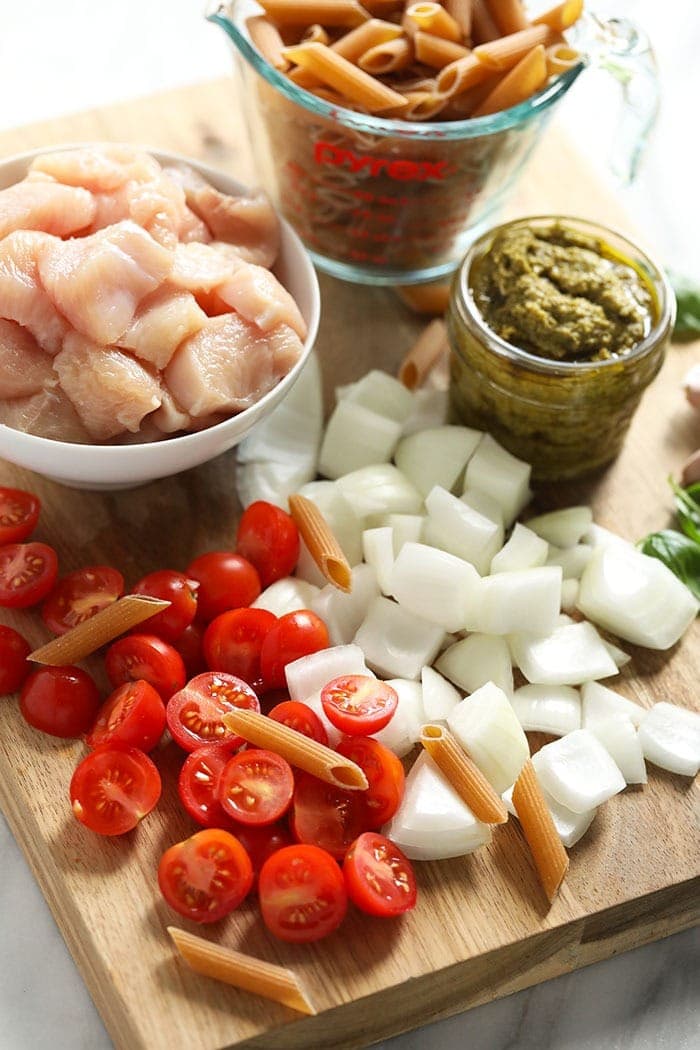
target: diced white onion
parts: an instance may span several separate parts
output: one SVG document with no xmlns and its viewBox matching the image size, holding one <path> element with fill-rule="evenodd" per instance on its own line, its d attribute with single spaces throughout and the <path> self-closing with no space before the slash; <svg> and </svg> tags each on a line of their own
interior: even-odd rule
<svg viewBox="0 0 700 1050">
<path fill-rule="evenodd" d="M 488 573 L 493 556 L 500 547 L 503 540 L 503 528 L 461 501 L 442 487 L 436 486 L 430 490 L 425 502 L 428 513 L 423 532 L 425 542 L 471 563 L 481 575 Z"/>
<path fill-rule="evenodd" d="M 529 487 L 531 466 L 504 450 L 490 435 L 485 434 L 467 466 L 465 478 L 465 488 L 474 487 L 482 490 L 493 497 L 503 509 L 504 525 L 509 526 L 529 501 L 531 494 Z"/>
<path fill-rule="evenodd" d="M 589 728 L 608 752 L 620 770 L 627 784 L 642 784 L 647 782 L 647 777 L 642 746 L 635 728 L 630 719 L 621 715 L 614 715 L 606 720 L 595 723 Z"/>
<path fill-rule="evenodd" d="M 605 638 L 601 638 L 607 651 L 616 664 L 619 669 L 627 665 L 632 660 L 631 656 Z M 572 606 L 576 608 L 577 598 L 575 598 Z M 577 581 L 564 581 L 563 587 L 569 582 L 573 583 Z M 578 596 L 578 585 L 575 592 Z"/>
<path fill-rule="evenodd" d="M 581 691 L 582 703 L 582 724 L 584 728 L 592 728 L 595 724 L 606 721 L 611 717 L 622 716 L 629 718 L 635 727 L 639 726 L 647 713 L 647 709 L 598 682 L 591 681 L 583 684 Z"/>
<path fill-rule="evenodd" d="M 365 562 L 373 568 L 380 591 L 385 595 L 391 594 L 391 576 L 394 560 L 393 530 L 388 526 L 376 528 L 365 529 L 362 534 L 363 553 Z"/>
<path fill-rule="evenodd" d="M 316 587 L 320 590 L 327 585 L 327 581 L 309 551 L 303 539 L 300 538 L 299 555 L 295 571 L 295 576 L 302 581 Z"/>
<path fill-rule="evenodd" d="M 564 612 L 569 613 L 576 611 L 579 589 L 579 581 L 576 579 L 563 579 L 561 593 L 561 607 Z M 615 657 L 615 652 L 623 656 L 622 651 L 610 646 L 605 640 L 602 640 L 606 649 L 619 668 L 621 665 Z"/>
<path fill-rule="evenodd" d="M 423 496 L 427 495 L 436 484 L 450 491 L 455 485 L 482 437 L 481 432 L 460 426 L 447 425 L 415 432 L 401 439 L 395 453 L 395 463 Z"/>
<path fill-rule="evenodd" d="M 547 637 L 543 638 L 523 633 L 510 636 L 511 653 L 514 661 L 529 682 L 535 684 L 566 685 L 579 685 L 585 682 L 617 674 L 617 667 L 603 645 L 598 633 L 590 623 L 582 622 L 559 626 Z"/>
<path fill-rule="evenodd" d="M 363 519 L 372 514 L 387 513 L 421 514 L 423 505 L 422 496 L 401 472 L 393 464 L 379 464 L 360 469 L 345 475 L 336 482 L 340 491 L 352 506 L 357 516 Z"/>
<path fill-rule="evenodd" d="M 336 479 L 345 474 L 370 465 L 389 462 L 401 435 L 401 425 L 395 421 L 355 403 L 348 397 L 338 403 L 327 424 L 319 456 L 318 470 L 326 478 Z"/>
<path fill-rule="evenodd" d="M 579 729 L 541 748 L 532 758 L 538 777 L 543 787 L 559 802 L 567 808 L 577 813 L 583 813 L 595 808 L 625 788 L 625 780 L 617 766 L 598 739 L 588 729 Z"/>
<path fill-rule="evenodd" d="M 430 428 L 439 426 L 445 423 L 448 415 L 448 405 L 449 399 L 447 390 L 428 388 L 423 388 L 414 392 L 412 412 L 403 424 L 402 432 L 404 436 Z"/>
<path fill-rule="evenodd" d="M 451 712 L 461 700 L 462 696 L 455 687 L 433 668 L 426 666 L 421 670 L 421 681 L 423 693 L 423 705 L 426 722 L 445 722 Z"/>
<path fill-rule="evenodd" d="M 700 715 L 693 711 L 664 702 L 654 705 L 644 718 L 639 728 L 639 736 L 645 757 L 651 762 L 659 767 L 681 775 L 694 777 L 700 768 Z"/>
<path fill-rule="evenodd" d="M 557 566 L 544 566 L 535 568 L 495 574 L 482 579 L 477 618 L 478 629 L 484 633 L 504 635 L 527 631 L 535 635 L 549 635 L 555 628 L 561 605 L 561 568 Z"/>
<path fill-rule="evenodd" d="M 420 682 L 403 679 L 391 679 L 386 682 L 397 692 L 398 698 L 397 709 L 386 727 L 374 735 L 376 739 L 399 757 L 403 757 L 411 751 L 420 738 L 421 727 L 426 720 L 424 709 L 422 686 Z"/>
<path fill-rule="evenodd" d="M 475 633 L 458 641 L 442 653 L 436 662 L 436 667 L 440 672 L 466 692 L 473 693 L 487 683 L 492 682 L 510 696 L 513 691 L 513 678 L 509 647 L 506 640 L 500 636 Z"/>
<path fill-rule="evenodd" d="M 257 501 L 266 501 L 288 512 L 288 497 L 299 490 L 307 482 L 316 475 L 316 450 L 307 460 L 289 461 L 261 460 L 240 464 L 236 470 L 236 489 L 240 504 L 244 508 Z"/>
<path fill-rule="evenodd" d="M 362 559 L 362 526 L 359 518 L 353 507 L 336 483 L 331 481 L 315 481 L 305 485 L 299 489 L 299 493 L 314 503 L 319 508 L 336 538 L 351 566 L 358 564 Z"/>
<path fill-rule="evenodd" d="M 369 675 L 363 651 L 359 646 L 350 644 L 331 647 L 299 658 L 286 665 L 285 674 L 290 698 L 294 700 L 304 700 L 321 689 L 332 680 L 342 675 Z"/>
<path fill-rule="evenodd" d="M 523 730 L 505 693 L 493 683 L 488 683 L 461 702 L 448 717 L 448 726 L 459 742 L 468 752 L 497 792 L 501 793 L 514 783 L 529 755 L 529 746 Z"/>
<path fill-rule="evenodd" d="M 625 640 L 654 649 L 665 650 L 674 645 L 697 615 L 699 605 L 688 588 L 658 559 L 645 555 L 631 547 L 612 545 L 595 550 L 581 578 L 578 602 L 579 609 L 591 620 Z"/>
<path fill-rule="evenodd" d="M 578 690 L 569 686 L 553 686 L 529 684 L 516 690 L 512 699 L 512 705 L 524 730 L 542 732 L 558 736 L 563 736 L 581 727 L 581 700 Z"/>
<path fill-rule="evenodd" d="M 412 542 L 417 543 L 421 541 L 425 519 L 423 515 L 390 514 L 386 523 L 393 529 L 393 536 L 394 555 L 397 556 L 405 543 Z"/>
<path fill-rule="evenodd" d="M 396 422 L 402 424 L 408 419 L 414 409 L 414 395 L 399 380 L 380 370 L 371 370 L 347 390 L 345 397 L 348 402 L 359 405 Z"/>
<path fill-rule="evenodd" d="M 579 580 L 593 552 L 590 546 L 583 544 L 578 544 L 568 548 L 550 547 L 546 565 L 557 565 L 561 566 L 564 579 L 572 579 Z"/>
<path fill-rule="evenodd" d="M 555 828 L 565 848 L 571 848 L 581 839 L 590 826 L 597 812 L 596 808 L 581 814 L 575 813 L 559 803 L 540 783 L 540 791 L 552 817 Z M 501 795 L 510 814 L 517 818 L 517 814 L 512 802 L 513 787 Z"/>
<path fill-rule="evenodd" d="M 583 536 L 583 541 L 595 549 L 611 546 L 624 549 L 629 549 L 634 547 L 633 543 L 608 529 L 593 522 Z"/>
<path fill-rule="evenodd" d="M 365 563 L 354 567 L 351 572 L 351 591 L 347 594 L 331 584 L 327 584 L 315 597 L 310 607 L 326 624 L 331 645 L 336 646 L 351 643 L 372 602 L 379 595 L 379 588 L 373 568 Z"/>
<path fill-rule="evenodd" d="M 550 547 L 547 543 L 528 528 L 517 522 L 508 540 L 502 548 L 493 557 L 490 568 L 491 574 L 534 568 L 545 565 Z"/>
<path fill-rule="evenodd" d="M 302 609 L 311 609 L 313 600 L 319 593 L 319 588 L 303 580 L 292 577 L 286 577 L 276 581 L 264 590 L 252 604 L 252 608 L 260 608 L 272 612 L 275 616 L 280 617 L 290 612 Z"/>
<path fill-rule="evenodd" d="M 480 597 L 481 580 L 475 568 L 469 563 L 446 552 L 423 544 L 406 543 L 396 559 L 391 570 L 390 591 L 403 608 L 449 631 L 461 630 L 469 620 L 473 619 Z"/>
<path fill-rule="evenodd" d="M 592 512 L 589 506 L 575 506 L 539 515 L 528 520 L 527 524 L 530 529 L 535 532 L 553 546 L 561 548 L 569 548 L 579 543 L 592 524 Z"/>
<path fill-rule="evenodd" d="M 467 487 L 460 497 L 461 501 L 502 528 L 504 525 L 502 508 L 498 502 L 490 495 L 482 490 L 475 487 Z"/>
<path fill-rule="evenodd" d="M 431 664 L 439 651 L 444 633 L 444 629 L 410 612 L 385 597 L 378 597 L 374 601 L 356 635 L 355 642 L 364 652 L 368 664 L 383 677 L 399 677 L 417 680 L 424 665 Z"/>
</svg>

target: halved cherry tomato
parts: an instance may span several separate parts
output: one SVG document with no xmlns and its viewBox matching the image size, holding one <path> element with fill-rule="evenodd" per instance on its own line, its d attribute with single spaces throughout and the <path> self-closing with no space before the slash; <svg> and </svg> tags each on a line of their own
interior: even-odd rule
<svg viewBox="0 0 700 1050">
<path fill-rule="evenodd" d="M 234 910 L 244 899 L 252 887 L 253 871 L 251 862 L 244 848 L 234 835 L 222 829 L 206 829 L 196 833 L 186 840 L 170 847 L 162 856 L 158 870 L 158 880 L 161 891 L 168 904 L 181 915 L 199 923 L 215 922 Z"/>
<path fill-rule="evenodd" d="M 0 545 L 19 543 L 28 537 L 36 526 L 40 514 L 41 504 L 39 498 L 27 491 L 5 487 L 0 487 Z"/>
<path fill-rule="evenodd" d="M 237 707 L 258 712 L 260 708 L 258 699 L 252 688 L 241 679 L 224 673 L 206 672 L 197 676 L 170 699 L 166 709 L 167 723 L 172 736 L 184 750 L 193 751 L 200 747 L 214 744 L 225 747 L 230 751 L 243 744 L 243 738 L 226 727 L 222 720 L 223 715 Z"/>
<path fill-rule="evenodd" d="M 292 728 L 313 740 L 328 746 L 328 736 L 325 728 L 318 716 L 308 705 L 299 701 L 288 700 L 278 704 L 269 711 L 269 717 L 278 722 Z"/>
<path fill-rule="evenodd" d="M 165 705 L 156 690 L 146 681 L 127 682 L 117 688 L 104 702 L 86 739 L 87 746 L 92 749 L 104 745 L 118 745 L 134 747 L 147 752 L 153 749 L 160 740 L 166 725 Z"/>
<path fill-rule="evenodd" d="M 234 823 L 224 811 L 218 799 L 218 788 L 219 778 L 230 756 L 228 751 L 220 746 L 212 745 L 198 748 L 187 756 L 179 774 L 178 783 L 178 791 L 181 802 L 188 813 L 196 822 L 205 827 L 230 828 Z"/>
<path fill-rule="evenodd" d="M 178 640 L 186 629 L 194 620 L 197 610 L 196 582 L 187 578 L 184 574 L 170 570 L 159 570 L 145 576 L 134 585 L 133 592 L 169 601 L 170 606 L 148 620 L 148 631 L 172 644 Z"/>
<path fill-rule="evenodd" d="M 26 544 L 10 544 L 0 548 L 0 606 L 12 608 L 25 608 L 36 604 L 45 598 L 55 583 L 58 571 L 58 563 L 55 551 L 50 547 L 42 543 L 33 542 Z"/>
<path fill-rule="evenodd" d="M 294 775 L 288 762 L 276 753 L 264 749 L 257 748 L 240 752 L 229 759 L 219 778 L 218 797 L 222 807 L 229 816 L 244 824 L 261 825 L 270 824 L 278 820 L 289 808 L 294 791 Z"/>
<path fill-rule="evenodd" d="M 324 850 L 312 845 L 291 845 L 277 851 L 265 861 L 260 872 L 258 889 L 263 920 L 270 932 L 284 941 L 299 943 L 315 941 L 331 933 L 340 925 L 347 911 L 347 893 L 342 872 L 331 856 Z"/>
<path fill-rule="evenodd" d="M 270 629 L 263 643 L 261 654 L 261 671 L 266 688 L 282 688 L 286 685 L 285 668 L 287 664 L 301 657 L 328 647 L 330 643 L 327 628 L 321 619 L 314 613 L 309 610 L 298 610 L 282 615 Z"/>
<path fill-rule="evenodd" d="M 240 520 L 236 537 L 236 551 L 249 560 L 258 571 L 263 589 L 279 579 L 291 574 L 295 567 L 299 557 L 299 536 L 297 527 L 291 516 L 280 508 L 265 501 L 258 501 L 251 504 L 244 512 Z"/>
<path fill-rule="evenodd" d="M 180 655 L 173 647 L 158 637 L 146 633 L 129 635 L 118 640 L 109 647 L 105 655 L 105 669 L 111 683 L 115 687 L 129 681 L 146 680 L 158 693 L 165 702 L 186 683 L 186 674 L 184 664 Z"/>
<path fill-rule="evenodd" d="M 339 859 L 343 858 L 353 841 L 370 826 L 363 797 L 363 792 L 339 789 L 307 773 L 302 773 L 297 776 L 292 806 L 290 824 L 292 832 L 298 841 L 320 847 Z"/>
<path fill-rule="evenodd" d="M 417 893 L 416 881 L 411 863 L 399 848 L 386 837 L 375 832 L 365 832 L 353 843 L 345 858 L 343 872 L 349 897 L 358 908 L 372 915 L 382 917 L 396 916 L 412 909 L 416 905 Z"/>
<path fill-rule="evenodd" d="M 197 593 L 199 617 L 205 621 L 210 621 L 222 613 L 232 609 L 249 606 L 259 595 L 262 589 L 259 576 L 255 568 L 248 560 L 235 552 L 207 552 L 191 562 L 186 571 L 186 575 L 200 584 Z"/>
<path fill-rule="evenodd" d="M 255 687 L 261 684 L 260 660 L 263 643 L 276 618 L 271 612 L 263 609 L 241 608 L 222 613 L 209 623 L 203 638 L 203 651 L 207 666 L 212 670 L 225 672 L 237 676 Z"/>
<path fill-rule="evenodd" d="M 179 638 L 173 643 L 173 647 L 180 653 L 184 663 L 188 680 L 206 670 L 202 647 L 204 628 L 202 624 L 195 622 L 188 626 Z"/>
<path fill-rule="evenodd" d="M 73 775 L 70 786 L 70 797 L 74 815 L 80 822 L 97 833 L 110 836 L 123 834 L 135 828 L 141 819 L 155 807 L 161 792 L 161 778 L 156 767 L 149 757 L 136 748 L 104 746 L 97 748 L 79 763 Z"/>
<path fill-rule="evenodd" d="M 21 634 L 8 626 L 0 625 L 0 694 L 7 694 L 15 692 L 20 688 L 32 669 L 26 658 L 31 651 L 31 647 Z"/>
<path fill-rule="evenodd" d="M 398 695 L 390 685 L 377 679 L 363 675 L 344 675 L 331 680 L 321 691 L 321 701 L 323 709 L 330 722 L 342 732 L 351 735 L 372 735 L 386 726 L 392 717 L 398 704 Z"/>
<path fill-rule="evenodd" d="M 367 811 L 369 827 L 380 828 L 394 815 L 403 797 L 405 776 L 402 764 L 396 755 L 378 741 L 368 737 L 350 736 L 340 740 L 336 747 L 338 753 L 355 762 L 365 772 L 369 785 L 368 790 L 362 793 Z"/>
<path fill-rule="evenodd" d="M 44 666 L 33 672 L 26 680 L 21 691 L 20 702 L 21 713 L 27 722 L 35 728 L 54 736 L 68 738 L 80 736 L 90 728 L 94 721 L 100 706 L 100 697 L 98 689 L 90 675 L 79 667 L 69 666 Z"/>
<path fill-rule="evenodd" d="M 88 619 L 117 600 L 124 593 L 124 579 L 118 571 L 108 566 L 94 566 L 76 570 L 59 580 L 45 601 L 42 607 L 42 617 L 48 628 L 57 635 L 61 635 Z"/>
<path fill-rule="evenodd" d="M 245 848 L 251 860 L 254 874 L 254 887 L 257 882 L 260 872 L 265 861 L 274 853 L 284 847 L 291 845 L 293 841 L 287 826 L 283 821 L 268 825 L 238 825 L 235 832 L 236 836 Z"/>
</svg>

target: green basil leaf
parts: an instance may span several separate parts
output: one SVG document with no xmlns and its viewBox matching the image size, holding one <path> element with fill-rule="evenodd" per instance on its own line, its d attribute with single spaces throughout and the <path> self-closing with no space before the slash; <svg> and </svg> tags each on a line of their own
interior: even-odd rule
<svg viewBox="0 0 700 1050">
<path fill-rule="evenodd" d="M 675 295 L 677 306 L 677 313 L 673 333 L 674 338 L 688 339 L 700 336 L 700 284 L 683 275 L 670 271 L 668 275 Z"/>
<path fill-rule="evenodd" d="M 696 484 L 684 489 L 671 478 L 668 478 L 669 482 L 674 494 L 674 499 L 680 524 L 683 532 L 696 543 L 700 544 L 700 485 Z"/>
<path fill-rule="evenodd" d="M 658 558 L 689 588 L 696 598 L 700 601 L 700 545 L 681 533 L 671 530 L 664 530 L 649 535 L 637 545 L 644 554 Z"/>
</svg>

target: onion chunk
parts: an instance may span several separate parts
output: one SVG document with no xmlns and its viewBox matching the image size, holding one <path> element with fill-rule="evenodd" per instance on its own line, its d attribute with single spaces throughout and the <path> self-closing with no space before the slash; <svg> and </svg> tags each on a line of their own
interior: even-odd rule
<svg viewBox="0 0 700 1050">
<path fill-rule="evenodd" d="M 463 639 L 457 641 L 442 653 L 435 664 L 438 671 L 466 692 L 473 693 L 488 682 L 492 682 L 509 695 L 513 693 L 513 676 L 509 648 L 505 639 L 499 636 L 474 633 Z"/>
<path fill-rule="evenodd" d="M 432 663 L 440 649 L 444 634 L 444 629 L 408 611 L 389 599 L 380 596 L 374 600 L 355 637 L 355 642 L 364 652 L 367 662 L 379 674 L 386 677 L 393 676 L 417 680 L 424 665 Z"/>
<path fill-rule="evenodd" d="M 463 472 L 467 462 L 474 452 L 482 437 L 482 432 L 459 426 L 448 425 L 417 431 L 403 438 L 396 449 L 395 460 L 397 466 L 424 497 L 436 484 L 451 491 Z"/>
<path fill-rule="evenodd" d="M 459 704 L 448 717 L 448 726 L 461 745 L 469 753 L 499 795 L 514 783 L 529 755 L 528 742 L 506 694 L 493 683 L 487 683 Z"/>
<path fill-rule="evenodd" d="M 391 592 L 403 608 L 449 631 L 461 630 L 475 618 L 477 608 L 481 603 L 481 591 L 482 581 L 473 565 L 451 554 L 424 544 L 406 543 L 396 559 L 391 570 Z"/>
<path fill-rule="evenodd" d="M 598 633 L 590 623 L 565 623 L 554 630 L 549 636 L 542 638 L 525 633 L 510 635 L 511 652 L 515 663 L 530 683 L 556 685 L 579 685 L 585 682 L 617 674 L 617 666 L 605 648 Z"/>
<path fill-rule="evenodd" d="M 582 813 L 592 810 L 625 788 L 625 780 L 616 764 L 601 743 L 589 730 L 579 729 L 543 747 L 532 758 L 541 785 L 561 804 L 576 813 Z"/>
<path fill-rule="evenodd" d="M 648 761 L 662 768 L 681 775 L 694 777 L 700 768 L 700 715 L 693 711 L 664 702 L 654 705 L 644 718 L 639 728 L 639 736 L 644 754 Z"/>
<path fill-rule="evenodd" d="M 517 689 L 513 696 L 512 705 L 524 730 L 542 732 L 558 736 L 563 736 L 581 727 L 581 699 L 578 691 L 574 687 L 557 685 L 536 685 L 530 684 Z"/>
</svg>

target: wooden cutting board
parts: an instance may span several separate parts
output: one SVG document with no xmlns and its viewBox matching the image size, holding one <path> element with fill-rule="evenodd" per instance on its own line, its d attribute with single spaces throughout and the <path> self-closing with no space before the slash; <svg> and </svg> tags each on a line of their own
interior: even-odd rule
<svg viewBox="0 0 700 1050">
<path fill-rule="evenodd" d="M 687 780 L 652 768 L 645 789 L 630 789 L 603 806 L 586 838 L 571 851 L 571 872 L 556 903 L 547 909 L 515 820 L 497 832 L 490 847 L 455 861 L 419 865 L 420 904 L 412 915 L 387 923 L 353 914 L 333 937 L 314 946 L 286 946 L 267 935 L 253 902 L 205 934 L 215 940 L 299 969 L 321 1013 L 301 1021 L 294 1012 L 196 976 L 175 958 L 164 928 L 170 923 L 188 926 L 167 908 L 155 887 L 155 870 L 162 850 L 194 830 L 180 811 L 171 785 L 181 757 L 172 744 L 156 756 L 167 785 L 163 802 L 133 834 L 112 842 L 91 834 L 72 818 L 66 799 L 71 772 L 84 749 L 80 743 L 56 741 L 26 727 L 13 701 L 0 704 L 0 804 L 30 863 L 116 1046 L 122 1050 L 158 1050 L 186 1045 L 192 1050 L 237 1046 L 309 1049 L 360 1047 L 689 927 L 698 921 L 700 854 L 696 826 L 698 791 Z M 44 509 L 37 537 L 57 547 L 63 571 L 104 561 L 120 567 L 129 583 L 157 567 L 182 568 L 199 552 L 232 545 L 238 509 L 234 492 L 235 452 L 201 468 L 133 491 L 102 494 L 73 491 L 0 463 L 0 483 L 29 487 L 42 497 Z M 619 461 L 601 478 L 587 484 L 550 487 L 537 494 L 537 506 L 548 507 L 592 499 L 597 520 L 633 540 L 670 522 L 671 504 L 665 479 L 700 442 L 700 426 L 678 390 L 681 376 L 698 353 L 698 344 L 672 347 L 663 372 L 644 401 Z M 139 142 L 188 154 L 249 180 L 253 175 L 239 124 L 232 82 L 223 80 L 0 135 L 0 155 L 55 143 L 105 139 Z M 389 291 L 347 285 L 322 277 L 323 317 L 318 345 L 327 387 L 353 379 L 373 365 L 393 371 L 420 326 Z M 552 131 L 533 160 L 510 214 L 558 212 L 585 216 L 625 228 L 618 205 L 597 186 L 570 145 Z M 696 624 L 669 654 L 636 650 L 618 688 L 644 705 L 663 698 L 687 706 L 697 705 L 700 676 L 700 630 Z M 20 627 L 35 644 L 46 638 L 34 615 L 4 613 L 2 621 Z"/>
</svg>

